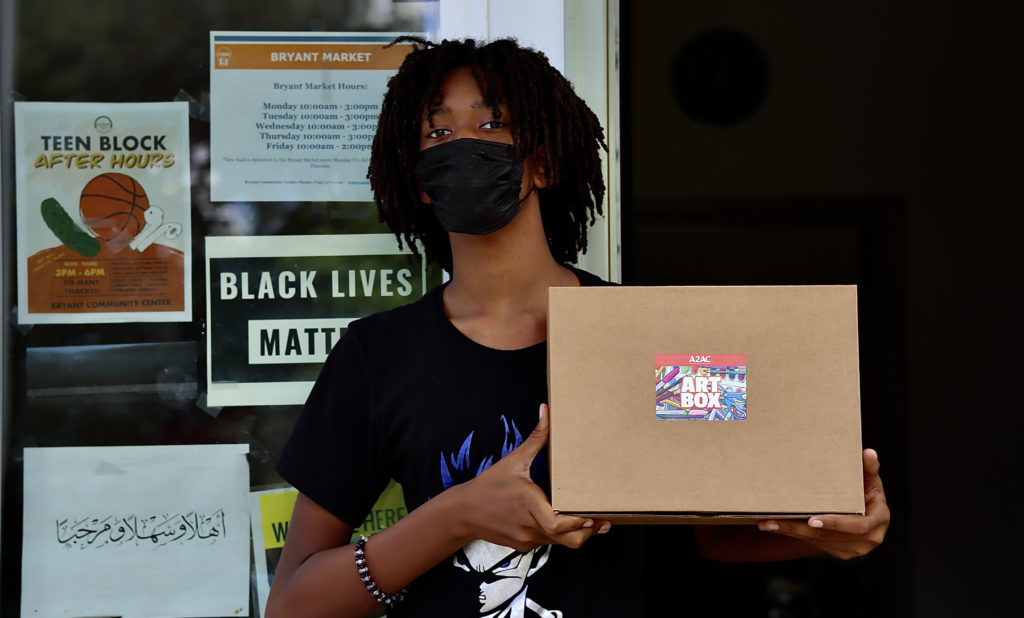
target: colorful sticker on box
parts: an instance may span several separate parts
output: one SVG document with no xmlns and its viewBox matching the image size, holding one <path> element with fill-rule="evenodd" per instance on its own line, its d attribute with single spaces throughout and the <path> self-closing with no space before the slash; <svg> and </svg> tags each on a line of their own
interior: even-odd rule
<svg viewBox="0 0 1024 618">
<path fill-rule="evenodd" d="M 656 354 L 655 365 L 655 405 L 656 417 L 661 420 L 747 420 L 746 354 Z"/>
</svg>

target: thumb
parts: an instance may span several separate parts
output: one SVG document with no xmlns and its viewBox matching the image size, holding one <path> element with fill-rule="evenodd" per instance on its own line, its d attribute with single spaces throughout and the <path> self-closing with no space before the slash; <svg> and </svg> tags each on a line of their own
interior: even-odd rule
<svg viewBox="0 0 1024 618">
<path fill-rule="evenodd" d="M 547 404 L 540 404 L 538 423 L 525 440 L 517 448 L 514 452 L 517 456 L 531 462 L 547 443 L 549 432 L 549 410 Z"/>
<path fill-rule="evenodd" d="M 864 476 L 864 484 L 865 494 L 871 493 L 876 494 L 882 492 L 882 482 L 879 473 L 880 467 L 878 455 L 876 451 L 872 449 L 865 449 L 863 452 Z"/>
<path fill-rule="evenodd" d="M 879 472 L 880 466 L 878 454 L 874 449 L 869 448 L 863 450 L 862 455 L 864 469 L 867 476 L 877 476 Z"/>
</svg>

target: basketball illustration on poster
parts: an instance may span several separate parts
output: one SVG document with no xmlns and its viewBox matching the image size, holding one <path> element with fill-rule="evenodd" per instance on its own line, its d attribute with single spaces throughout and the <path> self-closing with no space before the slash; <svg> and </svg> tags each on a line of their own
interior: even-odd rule
<svg viewBox="0 0 1024 618">
<path fill-rule="evenodd" d="M 109 104 L 19 103 L 15 106 L 18 194 L 19 323 L 182 321 L 191 320 L 190 241 L 187 109 L 184 103 Z"/>
</svg>

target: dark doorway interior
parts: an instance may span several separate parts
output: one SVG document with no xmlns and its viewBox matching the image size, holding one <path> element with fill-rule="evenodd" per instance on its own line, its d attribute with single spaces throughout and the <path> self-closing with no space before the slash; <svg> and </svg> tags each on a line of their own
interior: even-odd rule
<svg viewBox="0 0 1024 618">
<path fill-rule="evenodd" d="M 902 308 L 893 304 L 901 286 L 902 258 L 899 242 L 904 208 L 898 198 L 824 198 L 637 201 L 634 206 L 628 243 L 632 266 L 623 278 L 634 285 L 792 285 L 857 284 L 860 327 L 863 443 L 887 454 L 885 482 L 895 509 L 905 511 L 898 497 L 906 480 L 896 446 L 906 435 L 905 419 L 900 402 L 904 387 L 891 377 L 901 374 L 903 359 L 899 347 L 891 345 L 901 329 Z M 893 598 L 900 593 L 881 584 L 888 571 L 896 568 L 906 550 L 906 539 L 895 529 L 882 549 L 867 558 L 846 562 L 819 557 L 780 564 L 719 564 L 699 558 L 687 529 L 665 528 L 648 530 L 648 567 L 653 615 L 671 615 L 681 609 L 678 596 L 659 594 L 676 586 L 682 573 L 702 582 L 687 593 L 687 615 L 834 616 L 901 615 L 891 610 L 906 605 L 906 599 Z"/>
</svg>

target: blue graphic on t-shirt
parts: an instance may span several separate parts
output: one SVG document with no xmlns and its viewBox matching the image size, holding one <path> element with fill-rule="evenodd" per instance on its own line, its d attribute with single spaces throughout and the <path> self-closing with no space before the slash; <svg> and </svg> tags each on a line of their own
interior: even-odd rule
<svg viewBox="0 0 1024 618">
<path fill-rule="evenodd" d="M 479 539 L 471 542 L 457 552 L 453 560 L 454 566 L 476 577 L 479 592 L 480 616 L 484 618 L 524 618 L 528 616 L 538 616 L 546 618 L 561 618 L 562 611 L 545 609 L 527 597 L 528 579 L 547 563 L 552 547 L 548 545 L 524 552 Z M 475 431 L 471 432 L 463 442 L 458 453 L 441 454 L 440 471 L 442 483 L 445 489 L 474 478 L 496 462 L 494 454 L 484 457 L 477 465 L 473 465 L 471 451 Z M 501 420 L 504 425 L 504 436 L 498 459 L 510 453 L 524 441 L 514 422 L 502 415 Z M 543 452 L 535 458 L 531 470 L 531 477 L 536 481 L 539 471 L 545 469 Z"/>
<path fill-rule="evenodd" d="M 472 467 L 470 461 L 470 450 L 475 432 L 471 432 L 464 441 L 457 456 L 449 453 L 450 468 L 443 452 L 441 456 L 441 474 L 443 487 L 447 489 L 459 483 L 473 478 L 491 466 L 495 460 L 494 456 L 489 456 L 483 459 L 472 474 L 467 474 Z M 505 437 L 501 449 L 499 459 L 511 452 L 522 443 L 523 439 L 514 422 L 508 421 L 504 415 L 500 417 L 505 429 Z"/>
</svg>

